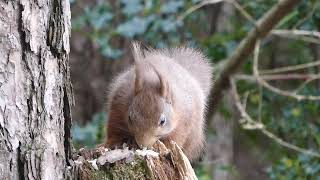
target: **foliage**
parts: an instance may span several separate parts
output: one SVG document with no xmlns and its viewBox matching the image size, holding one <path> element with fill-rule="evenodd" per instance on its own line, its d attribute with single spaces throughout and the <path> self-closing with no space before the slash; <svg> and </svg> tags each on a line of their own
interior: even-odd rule
<svg viewBox="0 0 320 180">
<path fill-rule="evenodd" d="M 281 179 L 289 180 L 302 179 L 319 180 L 320 178 L 320 164 L 318 160 L 307 155 L 301 154 L 299 156 L 294 158 L 284 157 L 274 166 L 267 169 L 271 179 L 277 179 L 283 180 Z"/>
<path fill-rule="evenodd" d="M 320 101 L 298 101 L 294 99 L 281 96 L 267 90 L 259 91 L 259 87 L 254 84 L 246 85 L 242 83 L 238 83 L 240 87 L 239 88 L 243 93 L 250 92 L 247 107 L 248 112 L 257 120 L 260 118 L 269 130 L 288 142 L 301 147 L 317 152 L 320 146 L 319 141 L 320 133 L 319 129 L 320 107 Z M 285 149 L 271 154 L 273 164 L 266 170 L 271 179 L 320 179 L 320 159 Z M 310 45 L 300 40 L 286 42 L 287 46 L 282 52 L 274 48 L 275 41 L 271 41 L 265 44 L 261 57 L 267 56 L 271 53 L 275 53 L 284 54 L 289 53 L 285 56 L 291 61 L 283 62 L 276 62 L 282 66 L 286 66 L 311 62 L 316 60 L 313 53 L 307 47 Z M 296 28 L 308 30 L 315 30 L 320 28 L 314 23 L 318 21 L 318 16 L 315 12 L 310 18 L 302 20 L 312 8 L 320 9 L 320 5 L 314 1 L 310 1 L 299 4 L 299 7 L 283 20 L 278 26 L 282 28 Z M 301 89 L 298 93 L 310 95 L 320 95 L 319 88 L 316 82 L 308 85 Z M 285 83 L 276 85 L 284 89 L 289 89 L 293 87 L 297 88 L 299 83 L 295 81 L 285 81 Z M 308 73 L 316 73 L 314 67 L 301 72 Z M 247 73 L 251 73 L 252 66 L 249 62 L 247 68 Z M 260 115 L 257 108 L 260 104 L 262 111 Z M 279 150 L 279 145 L 275 144 L 269 149 L 273 149 L 275 145 Z M 254 10 L 251 12 L 259 12 Z M 260 93 L 262 93 L 260 98 Z M 270 152 L 275 152 L 270 150 Z"/>
<path fill-rule="evenodd" d="M 84 126 L 83 127 L 75 123 L 72 127 L 72 131 L 73 143 L 76 149 L 78 149 L 83 147 L 87 147 L 92 148 L 99 144 L 103 143 L 103 141 L 105 137 L 106 132 L 105 131 L 105 127 L 106 113 L 102 112 L 95 114 L 90 122 Z"/>
<path fill-rule="evenodd" d="M 211 173 L 211 169 L 209 167 L 202 165 L 198 165 L 197 167 L 196 165 L 195 172 L 199 180 L 208 180 L 212 179 Z"/>
<path fill-rule="evenodd" d="M 179 45 L 181 41 L 186 41 L 193 42 L 193 33 L 189 30 L 187 21 L 182 22 L 177 20 L 177 15 L 184 11 L 194 3 L 189 0 L 179 0 L 162 3 L 158 0 L 145 1 L 139 0 L 122 0 L 120 1 L 116 1 L 114 5 L 106 2 L 89 8 L 84 8 L 84 14 L 74 19 L 73 20 L 73 29 L 82 33 L 87 36 L 100 47 L 101 53 L 108 58 L 113 59 L 118 59 L 122 54 L 122 48 L 111 45 L 112 39 L 126 39 L 130 40 L 143 38 L 143 41 L 155 47 L 164 47 L 168 44 Z M 196 13 L 191 18 L 199 20 L 201 13 Z M 204 25 L 204 15 L 200 21 L 202 21 Z M 85 27 L 89 27 L 89 30 Z"/>
</svg>

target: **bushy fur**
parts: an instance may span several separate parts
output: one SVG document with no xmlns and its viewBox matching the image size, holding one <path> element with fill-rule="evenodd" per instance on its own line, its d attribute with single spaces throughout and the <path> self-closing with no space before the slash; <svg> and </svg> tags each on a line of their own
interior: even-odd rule
<svg viewBox="0 0 320 180">
<path fill-rule="evenodd" d="M 204 117 L 206 101 L 211 87 L 212 77 L 212 67 L 207 58 L 198 50 L 186 47 L 157 50 L 141 50 L 139 44 L 133 43 L 133 53 L 135 61 L 134 65 L 118 75 L 110 86 L 108 98 L 108 106 L 109 118 L 107 126 L 107 139 L 106 146 L 112 146 L 119 145 L 141 139 L 140 141 L 148 141 L 152 142 L 158 138 L 165 143 L 169 140 L 175 141 L 183 150 L 190 160 L 197 158 L 202 150 L 204 142 L 204 133 L 205 119 Z M 164 130 L 158 127 L 157 128 L 159 116 L 165 111 L 171 111 L 167 115 L 171 126 Z M 155 134 L 164 131 L 168 132 L 170 128 L 170 133 L 160 137 Z M 129 114 L 135 118 L 129 122 Z"/>
</svg>

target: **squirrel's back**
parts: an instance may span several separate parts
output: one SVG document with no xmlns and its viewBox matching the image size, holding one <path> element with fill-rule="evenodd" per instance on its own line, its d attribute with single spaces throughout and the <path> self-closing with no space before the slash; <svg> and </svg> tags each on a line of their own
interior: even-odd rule
<svg viewBox="0 0 320 180">
<path fill-rule="evenodd" d="M 191 75 L 195 78 L 200 85 L 203 91 L 206 98 L 209 94 L 210 90 L 212 81 L 212 65 L 211 65 L 209 60 L 201 51 L 194 49 L 186 47 L 176 47 L 178 48 L 174 48 L 158 50 L 156 52 L 160 54 L 168 57 L 172 59 L 185 69 Z M 150 53 L 155 53 L 151 51 Z"/>
</svg>

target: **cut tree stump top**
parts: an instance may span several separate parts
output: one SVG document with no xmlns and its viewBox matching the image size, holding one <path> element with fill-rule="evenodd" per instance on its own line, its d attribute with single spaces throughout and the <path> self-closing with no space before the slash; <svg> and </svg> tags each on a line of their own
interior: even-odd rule
<svg viewBox="0 0 320 180">
<path fill-rule="evenodd" d="M 125 179 L 137 179 L 142 180 L 146 179 L 165 180 L 196 180 L 197 178 L 193 169 L 188 159 L 178 145 L 172 141 L 167 147 L 159 141 L 154 145 L 153 150 L 146 149 L 140 150 L 129 149 L 129 148 L 125 146 L 121 149 L 112 150 L 101 147 L 91 150 L 81 149 L 73 163 L 72 170 L 75 175 L 72 179 L 87 180 Z"/>
</svg>

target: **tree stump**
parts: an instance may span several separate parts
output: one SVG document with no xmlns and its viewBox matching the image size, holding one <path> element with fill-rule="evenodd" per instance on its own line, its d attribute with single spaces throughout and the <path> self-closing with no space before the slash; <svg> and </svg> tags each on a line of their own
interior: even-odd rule
<svg viewBox="0 0 320 180">
<path fill-rule="evenodd" d="M 103 147 L 100 147 L 93 150 L 80 150 L 80 151 L 73 163 L 72 170 L 73 175 L 72 179 L 85 180 L 128 179 L 137 179 L 141 180 L 145 179 L 168 180 L 183 179 L 192 180 L 196 180 L 197 178 L 193 169 L 188 159 L 178 145 L 173 141 L 169 143 L 168 147 L 159 141 L 154 146 L 152 150 L 147 149 L 139 150 L 130 149 L 125 146 L 121 149 L 110 150 Z"/>
</svg>

